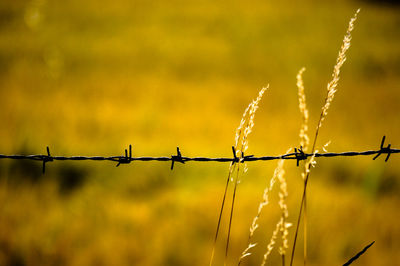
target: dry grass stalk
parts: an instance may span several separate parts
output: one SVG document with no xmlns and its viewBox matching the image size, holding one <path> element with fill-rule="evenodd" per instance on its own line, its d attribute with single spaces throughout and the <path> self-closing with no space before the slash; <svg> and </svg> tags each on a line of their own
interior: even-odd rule
<svg viewBox="0 0 400 266">
<path fill-rule="evenodd" d="M 282 220 L 280 220 L 276 225 L 276 226 L 275 230 L 274 230 L 271 238 L 269 243 L 267 247 L 267 252 L 264 254 L 262 264 L 261 262 L 261 266 L 263 266 L 265 265 L 269 255 L 270 255 L 273 249 L 276 242 L 277 237 L 281 227 L 282 227 Z"/>
<path fill-rule="evenodd" d="M 252 253 L 249 251 L 258 244 L 256 243 L 251 243 L 251 240 L 257 228 L 259 227 L 258 220 L 261 214 L 263 208 L 269 204 L 269 192 L 271 191 L 276 180 L 276 169 L 275 172 L 273 176 L 270 181 L 269 186 L 266 187 L 263 194 L 263 198 L 259 205 L 257 214 L 254 218 L 251 225 L 248 240 L 248 245 L 244 251 L 242 253 L 241 258 L 240 256 L 238 265 L 240 265 L 242 260 L 246 257 L 251 255 Z"/>
<path fill-rule="evenodd" d="M 278 179 L 280 184 L 279 200 L 279 204 L 281 211 L 281 219 L 280 226 L 281 240 L 281 245 L 279 249 L 279 253 L 281 254 L 282 258 L 283 265 L 285 265 L 285 259 L 286 251 L 288 248 L 288 233 L 289 235 L 288 229 L 291 225 L 292 224 L 287 222 L 288 216 L 288 210 L 286 202 L 286 199 L 288 195 L 286 178 L 284 176 L 283 161 L 281 166 L 279 164 L 280 170 L 277 176 Z M 287 153 L 291 150 L 289 150 L 285 153 Z"/>
<path fill-rule="evenodd" d="M 258 108 L 260 102 L 265 92 L 269 87 L 269 84 L 267 87 L 263 88 L 259 91 L 258 97 L 254 100 L 249 105 L 246 109 L 243 115 L 239 126 L 236 131 L 235 144 L 236 156 L 240 158 L 248 149 L 248 137 L 252 130 L 254 126 L 254 122 L 255 114 Z M 248 171 L 247 170 L 247 164 L 245 164 L 244 172 Z"/>
<path fill-rule="evenodd" d="M 226 197 L 228 186 L 231 179 L 232 174 L 235 169 L 236 165 L 233 161 L 230 165 L 227 179 L 224 191 L 223 199 L 221 205 L 218 221 L 216 231 L 215 237 L 214 238 L 213 247 L 210 260 L 210 266 L 212 265 L 215 253 L 216 244 L 217 242 L 220 228 L 222 216 L 224 208 Z"/>
<path fill-rule="evenodd" d="M 340 76 L 339 77 L 341 68 L 346 60 L 346 51 L 350 48 L 351 40 L 351 33 L 354 28 L 354 24 L 361 9 L 358 9 L 354 15 L 350 20 L 347 31 L 344 37 L 342 46 L 341 47 L 334 68 L 332 76 L 332 80 L 328 83 L 327 88 L 327 94 L 324 105 L 323 105 L 319 120 L 317 125 L 315 134 L 311 151 L 314 155 L 316 153 L 315 149 L 317 140 L 321 126 L 326 117 L 329 108 L 337 90 L 336 89 Z M 315 155 L 309 158 L 305 164 L 304 171 L 302 175 L 304 180 L 304 185 L 299 215 L 297 222 L 296 229 L 292 251 L 291 257 L 291 261 L 290 265 L 294 264 L 293 263 L 294 256 L 297 238 L 300 221 L 303 215 L 304 231 L 304 266 L 307 262 L 307 231 L 306 198 L 307 186 L 310 173 L 310 168 L 315 165 Z"/>
<path fill-rule="evenodd" d="M 287 223 L 288 214 L 288 210 L 286 200 L 288 194 L 287 189 L 287 184 L 286 180 L 284 176 L 285 173 L 284 168 L 284 160 L 282 159 L 278 161 L 277 166 L 271 179 L 268 186 L 264 189 L 263 198 L 259 205 L 257 214 L 254 218 L 251 226 L 248 241 L 248 245 L 244 251 L 243 251 L 238 264 L 240 264 L 244 258 L 250 256 L 251 254 L 250 250 L 258 244 L 256 243 L 250 243 L 255 231 L 258 227 L 258 220 L 264 207 L 269 204 L 269 194 L 273 187 L 276 181 L 278 180 L 280 184 L 279 200 L 279 204 L 281 211 L 281 217 L 279 221 L 276 226 L 276 228 L 268 245 L 267 250 L 263 258 L 263 263 L 265 263 L 275 244 L 279 232 L 281 235 L 281 246 L 279 247 L 279 251 L 282 256 L 283 260 L 284 260 L 287 248 L 288 248 L 288 228 L 292 225 L 289 223 Z M 286 151 L 289 152 L 290 150 Z"/>
<path fill-rule="evenodd" d="M 235 141 L 235 146 L 234 146 L 236 155 L 241 161 L 245 152 L 248 148 L 248 137 L 251 132 L 254 125 L 255 112 L 257 111 L 260 102 L 265 92 L 269 87 L 269 84 L 267 87 L 263 88 L 259 91 L 258 97 L 249 104 L 244 113 L 241 120 L 240 124 L 236 130 Z M 214 257 L 216 245 L 219 233 L 220 226 L 223 212 L 225 204 L 226 196 L 230 180 L 234 181 L 232 180 L 232 175 L 236 168 L 236 175 L 233 196 L 231 208 L 230 212 L 230 216 L 228 232 L 225 255 L 225 264 L 226 264 L 229 245 L 230 233 L 232 222 L 234 204 L 236 193 L 237 186 L 240 181 L 239 177 L 240 169 L 240 163 L 233 162 L 230 164 L 227 181 L 225 187 L 224 194 L 222 202 L 215 236 L 213 246 L 210 262 L 210 266 L 212 265 Z M 246 165 L 245 168 L 246 171 Z"/>
<path fill-rule="evenodd" d="M 240 265 L 241 261 L 246 257 L 251 255 L 251 254 L 250 250 L 258 244 L 256 243 L 251 243 L 252 238 L 256 230 L 259 226 L 258 221 L 262 211 L 264 207 L 268 205 L 269 203 L 269 195 L 270 191 L 272 191 L 274 185 L 278 177 L 278 176 L 283 169 L 284 160 L 279 160 L 277 166 L 271 179 L 270 178 L 269 186 L 266 187 L 264 191 L 262 200 L 259 205 L 258 210 L 258 211 L 252 222 L 250 229 L 248 240 L 248 245 L 244 251 L 243 251 L 238 264 Z"/>
<path fill-rule="evenodd" d="M 329 108 L 336 92 L 336 88 L 339 80 L 340 70 L 342 66 L 346 60 L 346 51 L 350 48 L 351 40 L 351 33 L 354 28 L 354 24 L 361 9 L 358 9 L 350 21 L 348 27 L 346 34 L 344 38 L 343 43 L 339 52 L 334 70 L 332 74 L 332 80 L 328 83 L 327 88 L 328 93 L 326 98 L 325 103 L 322 109 L 321 117 L 318 126 L 319 129 L 327 114 Z"/>
<path fill-rule="evenodd" d="M 306 101 L 305 90 L 303 81 L 302 76 L 305 70 L 304 66 L 298 73 L 297 78 L 298 95 L 299 103 L 299 108 L 302 115 L 302 122 L 299 137 L 300 135 L 300 145 L 303 149 L 304 152 L 306 152 L 308 148 L 309 142 L 309 138 L 307 133 L 308 131 L 308 123 L 309 115 L 308 110 L 306 105 Z"/>
<path fill-rule="evenodd" d="M 236 156 L 242 160 L 244 155 L 248 148 L 248 137 L 251 132 L 254 125 L 255 112 L 257 111 L 260 102 L 265 92 L 269 86 L 267 86 L 259 91 L 258 97 L 248 106 L 243 116 L 240 124 L 236 132 L 235 142 Z M 227 241 L 226 245 L 224 265 L 226 265 L 228 254 L 230 235 L 231 228 L 232 224 L 234 205 L 236 196 L 237 187 L 240 182 L 239 174 L 240 172 L 240 163 L 237 167 L 236 177 L 234 183 L 234 189 L 232 198 L 232 202 L 230 212 L 230 216 L 228 228 Z M 244 171 L 247 171 L 247 166 L 245 165 Z"/>
</svg>

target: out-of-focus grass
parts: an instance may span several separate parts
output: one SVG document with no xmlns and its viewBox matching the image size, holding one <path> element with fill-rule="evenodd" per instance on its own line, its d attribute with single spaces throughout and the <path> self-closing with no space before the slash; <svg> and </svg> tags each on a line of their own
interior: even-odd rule
<svg viewBox="0 0 400 266">
<path fill-rule="evenodd" d="M 184 155 L 229 156 L 235 130 L 244 109 L 260 88 L 269 82 L 271 88 L 267 93 L 256 116 L 255 127 L 250 139 L 250 154 L 280 154 L 289 147 L 298 145 L 297 133 L 300 125 L 300 115 L 297 110 L 295 75 L 303 65 L 307 68 L 304 77 L 311 120 L 315 124 L 330 75 L 349 18 L 358 7 L 362 8 L 334 103 L 321 133 L 321 144 L 332 139 L 329 151 L 376 148 L 383 133 L 396 146 L 399 141 L 400 22 L 399 7 L 352 1 L 304 1 L 300 3 L 255 1 L 216 2 L 212 1 L 115 1 L 111 3 L 92 1 L 73 1 L 55 2 L 41 1 L 0 2 L 0 113 L 0 153 L 44 153 L 48 144 L 53 154 L 118 155 L 132 142 L 134 155 L 167 155 L 180 146 Z M 167 163 L 141 163 L 115 168 L 110 163 L 48 163 L 46 176 L 41 176 L 40 164 L 0 161 L 0 264 L 41 265 L 203 265 L 208 262 L 228 165 L 193 163 L 179 166 L 171 173 Z M 400 230 L 398 223 L 399 159 L 394 155 L 387 164 L 369 158 L 321 159 L 311 177 L 309 191 L 310 265 L 339 265 L 372 240 L 377 242 L 360 261 L 360 265 L 385 265 L 399 260 Z M 253 162 L 239 189 L 232 235 L 232 262 L 236 259 L 246 244 L 249 225 L 275 164 Z M 255 254 L 248 259 L 249 265 L 258 264 L 279 214 L 272 206 L 263 214 Z M 288 166 L 290 220 L 295 220 L 299 206 L 301 182 L 298 168 Z M 279 255 L 275 254 L 272 263 L 279 261 Z M 72 179 L 78 183 L 71 184 L 66 181 Z"/>
</svg>

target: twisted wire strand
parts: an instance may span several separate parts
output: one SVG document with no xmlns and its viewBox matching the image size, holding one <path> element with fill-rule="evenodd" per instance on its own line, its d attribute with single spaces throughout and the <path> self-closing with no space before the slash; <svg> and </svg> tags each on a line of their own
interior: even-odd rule
<svg viewBox="0 0 400 266">
<path fill-rule="evenodd" d="M 256 161 L 265 161 L 282 159 L 295 160 L 304 160 L 314 154 L 309 153 L 303 153 L 304 158 L 298 158 L 299 154 L 294 152 L 276 156 L 269 156 L 253 157 L 247 156 L 243 158 L 218 157 L 214 158 L 206 157 L 189 157 L 181 156 L 180 159 L 185 162 L 189 161 L 208 162 L 212 161 L 215 162 L 238 162 L 238 158 L 240 163 Z M 125 156 L 111 156 L 107 157 L 101 156 L 58 156 L 36 155 L 10 155 L 0 154 L 0 159 L 11 159 L 20 160 L 25 159 L 42 161 L 45 159 L 52 159 L 55 161 L 65 161 L 69 160 L 74 161 L 82 161 L 86 160 L 101 161 L 108 161 L 119 162 L 121 159 L 125 159 Z M 340 157 L 365 156 L 379 154 L 395 154 L 400 153 L 400 149 L 391 148 L 390 150 L 380 151 L 382 150 L 370 150 L 357 152 L 355 151 L 349 151 L 336 153 L 332 152 L 324 153 L 315 153 L 315 157 Z M 155 157 L 145 156 L 143 157 L 133 157 L 129 159 L 132 161 L 178 161 L 177 159 L 173 159 L 170 155 L 168 158 L 167 156 Z"/>
<path fill-rule="evenodd" d="M 218 157 L 214 158 L 206 157 L 187 157 L 182 155 L 178 146 L 177 151 L 177 155 L 154 157 L 147 156 L 139 157 L 132 157 L 132 145 L 129 146 L 129 156 L 127 148 L 125 151 L 125 156 L 111 156 L 107 157 L 103 156 L 52 156 L 48 147 L 47 148 L 47 155 L 43 155 L 39 154 L 35 155 L 10 155 L 0 154 L 0 159 L 27 160 L 43 161 L 43 173 L 45 168 L 46 163 L 54 161 L 83 161 L 87 160 L 96 161 L 106 161 L 117 162 L 117 167 L 121 164 L 128 164 L 133 161 L 171 161 L 171 171 L 173 168 L 175 162 L 183 163 L 192 161 L 201 162 L 223 162 L 240 163 L 258 161 L 267 161 L 283 159 L 288 160 L 296 160 L 298 165 L 300 161 L 305 160 L 314 155 L 317 157 L 328 157 L 326 158 L 337 157 L 366 156 L 375 155 L 373 159 L 374 160 L 383 154 L 387 154 L 385 161 L 388 161 L 390 155 L 400 153 L 400 149 L 392 148 L 390 144 L 385 147 L 384 145 L 385 137 L 382 138 L 380 149 L 376 150 L 355 151 L 315 153 L 315 154 L 302 152 L 302 147 L 293 149 L 295 152 L 274 156 L 266 156 L 256 157 L 253 155 L 237 157 L 234 152 L 234 157 Z"/>
</svg>

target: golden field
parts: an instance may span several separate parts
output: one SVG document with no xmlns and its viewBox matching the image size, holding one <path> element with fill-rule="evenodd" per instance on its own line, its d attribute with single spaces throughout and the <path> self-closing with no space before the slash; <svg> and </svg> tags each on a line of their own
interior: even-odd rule
<svg viewBox="0 0 400 266">
<path fill-rule="evenodd" d="M 304 80 L 310 115 L 310 136 L 313 136 L 337 54 L 351 16 L 361 8 L 334 101 L 319 136 L 318 149 L 330 140 L 329 151 L 337 151 L 378 149 L 383 134 L 395 149 L 400 146 L 400 6 L 393 4 L 378 4 L 371 1 L 259 1 L 91 1 L 19 1 L 0 2 L 0 154 L 45 154 L 47 145 L 53 155 L 122 155 L 129 144 L 133 144 L 133 156 L 168 156 L 175 153 L 178 145 L 184 156 L 231 156 L 235 133 L 243 112 L 262 87 L 269 85 L 255 117 L 255 128 L 249 138 L 249 155 L 276 155 L 298 146 L 301 115 L 298 110 L 296 74 L 305 66 Z M 0 265 L 208 265 L 229 164 L 219 163 L 177 163 L 172 172 L 167 162 L 136 162 L 118 167 L 109 162 L 54 162 L 46 164 L 46 174 L 42 175 L 41 162 L 0 160 Z M 395 154 L 385 164 L 383 155 L 374 162 L 371 157 L 317 159 L 317 166 L 312 170 L 308 187 L 308 265 L 341 265 L 372 241 L 377 241 L 354 265 L 395 265 L 400 259 L 400 214 L 400 157 Z M 229 252 L 229 265 L 235 265 L 247 243 L 249 228 L 277 162 L 252 162 L 238 187 Z M 261 215 L 254 253 L 243 261 L 243 265 L 259 265 L 279 216 L 278 193 L 272 193 L 270 203 Z M 285 167 L 288 184 L 289 222 L 296 223 L 302 191 L 301 167 L 297 168 L 294 161 L 287 161 Z M 225 212 L 214 265 L 222 265 L 228 216 Z M 294 265 L 303 264 L 301 232 Z M 267 265 L 280 265 L 280 256 L 275 249 Z M 294 227 L 289 230 L 289 246 L 293 243 Z"/>
</svg>

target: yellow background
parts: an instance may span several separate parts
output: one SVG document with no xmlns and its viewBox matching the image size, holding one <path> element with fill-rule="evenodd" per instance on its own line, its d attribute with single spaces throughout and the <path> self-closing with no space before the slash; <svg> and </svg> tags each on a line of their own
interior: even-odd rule
<svg viewBox="0 0 400 266">
<path fill-rule="evenodd" d="M 45 147 L 49 145 L 52 155 L 122 155 L 125 148 L 132 143 L 134 156 L 170 156 L 178 145 L 185 156 L 230 156 L 235 132 L 244 110 L 262 87 L 270 85 L 256 114 L 255 127 L 250 137 L 248 155 L 276 155 L 299 146 L 298 132 L 301 122 L 297 99 L 296 75 L 302 66 L 307 68 L 304 78 L 310 115 L 310 136 L 314 131 L 339 48 L 351 16 L 361 7 L 347 61 L 342 70 L 338 91 L 320 134 L 318 147 L 330 140 L 329 151 L 378 149 L 383 134 L 394 147 L 400 146 L 400 15 L 399 6 L 362 1 L 208 1 L 76 1 L 20 1 L 0 2 L 0 154 L 45 154 Z M 46 165 L 46 175 L 41 175 L 41 162 L 0 160 L 0 265 L 205 265 L 209 262 L 228 165 L 219 163 L 196 163 L 176 164 L 174 171 L 169 170 L 170 164 L 163 162 L 136 162 L 118 167 L 109 162 L 54 162 Z M 399 223 L 400 157 L 394 154 L 386 164 L 383 156 L 375 161 L 370 157 L 318 159 L 309 181 L 309 265 L 340 265 L 372 241 L 377 243 L 353 265 L 393 265 L 400 260 L 400 227 Z M 238 189 L 229 257 L 229 261 L 233 266 L 247 243 L 248 229 L 277 162 L 252 162 Z M 259 265 L 279 215 L 276 191 L 269 206 L 264 209 L 255 238 L 259 243 L 243 265 Z M 285 165 L 289 194 L 289 221 L 296 223 L 302 186 L 300 171 L 292 160 Z M 222 264 L 228 216 L 224 216 L 221 239 L 218 243 L 216 265 Z M 302 262 L 302 236 L 294 259 L 299 266 Z M 280 255 L 274 250 L 268 265 L 280 265 Z M 291 247 L 294 228 L 290 228 Z"/>
</svg>

